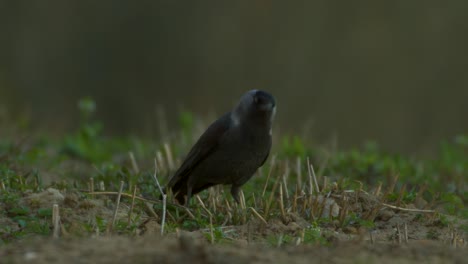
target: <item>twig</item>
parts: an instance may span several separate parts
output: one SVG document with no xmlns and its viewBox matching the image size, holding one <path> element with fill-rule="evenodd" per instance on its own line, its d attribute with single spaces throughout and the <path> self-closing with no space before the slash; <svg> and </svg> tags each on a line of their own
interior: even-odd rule
<svg viewBox="0 0 468 264">
<path fill-rule="evenodd" d="M 429 210 L 417 209 L 404 208 L 387 204 L 386 203 L 382 203 L 382 205 L 386 207 L 403 211 L 413 212 L 428 213 L 434 213 L 437 211 L 433 210 Z"/>
</svg>

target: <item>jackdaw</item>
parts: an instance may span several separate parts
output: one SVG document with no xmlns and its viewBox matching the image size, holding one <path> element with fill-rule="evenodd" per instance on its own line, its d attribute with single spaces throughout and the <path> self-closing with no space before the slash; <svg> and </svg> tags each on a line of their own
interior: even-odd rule
<svg viewBox="0 0 468 264">
<path fill-rule="evenodd" d="M 192 148 L 179 168 L 167 184 L 166 189 L 171 189 L 180 204 L 187 204 L 192 196 L 212 186 L 220 184 L 231 185 L 231 193 L 236 202 L 239 203 L 239 197 L 240 187 L 250 179 L 258 168 L 264 164 L 270 152 L 272 141 L 272 123 L 275 115 L 276 105 L 274 97 L 265 91 L 257 90 L 251 90 L 243 95 L 236 107 L 222 116 L 208 127 Z"/>
</svg>

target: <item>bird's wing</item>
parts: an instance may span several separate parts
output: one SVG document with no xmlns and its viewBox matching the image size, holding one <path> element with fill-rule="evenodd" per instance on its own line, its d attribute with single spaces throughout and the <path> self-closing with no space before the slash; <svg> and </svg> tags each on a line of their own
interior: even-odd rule
<svg viewBox="0 0 468 264">
<path fill-rule="evenodd" d="M 231 123 L 230 116 L 230 111 L 221 117 L 209 126 L 205 132 L 201 136 L 195 144 L 187 155 L 184 161 L 180 167 L 176 172 L 169 182 L 167 187 L 171 188 L 175 185 L 182 180 L 186 180 L 191 171 L 211 153 L 216 150 L 222 137 L 229 128 Z"/>
</svg>

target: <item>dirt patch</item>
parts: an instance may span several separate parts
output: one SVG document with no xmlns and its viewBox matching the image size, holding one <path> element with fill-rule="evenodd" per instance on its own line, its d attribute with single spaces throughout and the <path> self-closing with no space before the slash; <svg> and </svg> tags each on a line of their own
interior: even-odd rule
<svg viewBox="0 0 468 264">
<path fill-rule="evenodd" d="M 80 239 L 37 240 L 4 247 L 0 251 L 1 263 L 144 263 L 325 263 L 451 263 L 464 263 L 468 251 L 453 248 L 435 241 L 415 242 L 406 245 L 386 244 L 376 244 L 349 242 L 340 242 L 330 246 L 319 246 L 307 245 L 272 248 L 256 244 L 236 245 L 211 245 L 206 242 L 183 234 L 180 238 L 164 238 L 156 236 L 147 236 L 138 238 L 118 237 L 108 237 Z"/>
</svg>

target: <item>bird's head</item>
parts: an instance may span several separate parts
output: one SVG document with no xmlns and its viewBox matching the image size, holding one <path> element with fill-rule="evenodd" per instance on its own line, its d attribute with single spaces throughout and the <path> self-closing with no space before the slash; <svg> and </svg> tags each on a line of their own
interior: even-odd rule
<svg viewBox="0 0 468 264">
<path fill-rule="evenodd" d="M 233 109 L 232 116 L 233 120 L 236 125 L 248 121 L 252 121 L 256 123 L 263 124 L 267 123 L 271 126 L 273 120 L 276 112 L 276 103 L 275 99 L 272 95 L 267 92 L 259 90 L 251 90 L 244 94 L 241 98 L 237 106 Z"/>
</svg>

